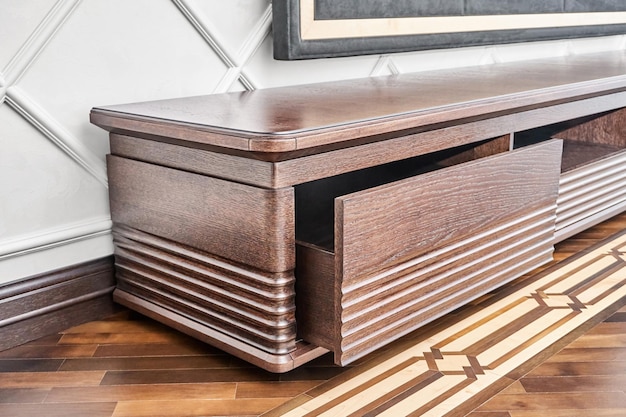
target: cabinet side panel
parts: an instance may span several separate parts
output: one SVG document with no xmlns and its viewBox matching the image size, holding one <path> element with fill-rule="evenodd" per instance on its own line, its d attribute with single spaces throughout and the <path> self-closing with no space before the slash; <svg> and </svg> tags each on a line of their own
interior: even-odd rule
<svg viewBox="0 0 626 417">
<path fill-rule="evenodd" d="M 321 249 L 302 244 L 296 246 L 297 257 L 296 278 L 296 292 L 297 306 L 296 315 L 298 327 L 298 336 L 309 342 L 333 351 L 336 338 L 335 304 L 334 254 Z"/>
<path fill-rule="evenodd" d="M 109 156 L 107 160 L 110 186 L 110 200 L 112 217 L 115 224 L 121 224 L 205 251 L 214 255 L 270 272 L 281 272 L 295 269 L 294 238 L 294 217 L 293 188 L 268 190 L 113 156 Z"/>
</svg>

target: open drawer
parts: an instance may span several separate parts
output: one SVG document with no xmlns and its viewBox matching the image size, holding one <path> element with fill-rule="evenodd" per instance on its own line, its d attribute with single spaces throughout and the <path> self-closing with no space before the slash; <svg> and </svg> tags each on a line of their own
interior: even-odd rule
<svg viewBox="0 0 626 417">
<path fill-rule="evenodd" d="M 551 259 L 562 145 L 558 139 L 426 172 L 416 168 L 412 176 L 380 185 L 380 176 L 367 173 L 351 175 L 349 182 L 360 181 L 359 191 L 343 195 L 323 195 L 342 189 L 341 185 L 314 184 L 296 191 L 296 207 L 306 205 L 296 224 L 303 230 L 298 237 L 296 280 L 298 336 L 305 340 L 334 351 L 336 364 L 345 365 L 546 262 Z M 322 212 L 313 219 L 315 198 L 335 200 L 331 216 Z M 319 237 L 317 231 L 331 228 L 331 238 Z M 331 223 L 306 228 L 306 224 L 318 220 Z M 366 188 L 369 181 L 373 188 Z"/>
</svg>

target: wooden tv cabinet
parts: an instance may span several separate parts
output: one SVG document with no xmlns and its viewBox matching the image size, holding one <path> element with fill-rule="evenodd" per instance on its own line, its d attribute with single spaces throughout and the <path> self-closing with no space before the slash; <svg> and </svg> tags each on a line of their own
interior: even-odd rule
<svg viewBox="0 0 626 417">
<path fill-rule="evenodd" d="M 550 260 L 554 243 L 626 209 L 626 55 L 620 51 L 402 75 L 352 80 L 93 108 L 90 121 L 110 132 L 111 155 L 107 156 L 118 283 L 114 296 L 118 302 L 271 371 L 285 372 L 331 350 L 338 364 L 345 365 Z"/>
</svg>

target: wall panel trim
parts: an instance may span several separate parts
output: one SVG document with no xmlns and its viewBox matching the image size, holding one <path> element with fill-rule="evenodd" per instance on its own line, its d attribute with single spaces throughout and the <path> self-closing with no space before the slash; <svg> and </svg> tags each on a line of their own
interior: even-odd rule
<svg viewBox="0 0 626 417">
<path fill-rule="evenodd" d="M 59 332 L 73 326 L 90 321 L 101 319 L 114 313 L 117 309 L 112 300 L 112 293 L 115 287 L 113 256 L 83 263 L 27 278 L 0 286 L 0 330 L 3 336 L 0 340 L 0 350 L 5 350 L 38 338 Z"/>
<path fill-rule="evenodd" d="M 0 261 L 13 257 L 44 250 L 82 240 L 88 239 L 102 235 L 110 234 L 112 225 L 110 217 L 108 217 L 75 224 L 59 228 L 44 230 L 39 233 L 31 234 L 4 241 L 0 241 Z"/>
</svg>

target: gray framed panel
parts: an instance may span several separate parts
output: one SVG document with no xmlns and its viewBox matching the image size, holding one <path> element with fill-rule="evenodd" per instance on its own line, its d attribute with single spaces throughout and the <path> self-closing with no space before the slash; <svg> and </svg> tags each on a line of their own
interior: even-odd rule
<svg viewBox="0 0 626 417">
<path fill-rule="evenodd" d="M 315 58 L 403 52 L 421 50 L 558 39 L 614 35 L 626 33 L 626 1 L 622 0 L 273 0 L 273 15 L 274 57 L 281 60 L 310 59 Z"/>
</svg>

